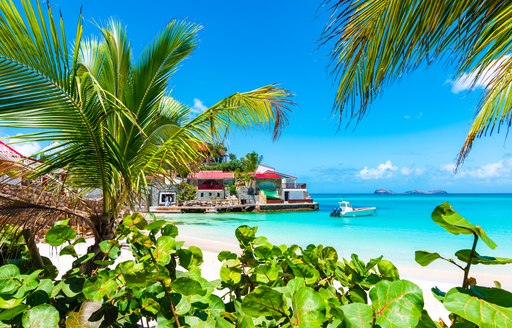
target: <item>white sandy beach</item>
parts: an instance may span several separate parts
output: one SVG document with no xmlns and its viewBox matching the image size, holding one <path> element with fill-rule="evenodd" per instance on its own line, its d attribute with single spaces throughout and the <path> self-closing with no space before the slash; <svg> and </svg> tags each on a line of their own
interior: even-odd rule
<svg viewBox="0 0 512 328">
<path fill-rule="evenodd" d="M 411 264 L 398 266 L 399 271 L 402 279 L 406 279 L 415 283 L 423 290 L 425 306 L 431 317 L 435 320 L 442 318 L 445 322 L 449 322 L 448 317 L 448 312 L 444 309 L 443 305 L 432 296 L 431 288 L 435 286 L 444 291 L 448 291 L 450 288 L 460 286 L 462 277 L 461 272 L 438 269 L 433 266 L 426 268 Z M 201 266 L 203 277 L 209 280 L 219 279 L 219 275 L 221 264 L 217 258 L 217 254 L 223 250 L 228 250 L 236 253 L 241 251 L 235 243 L 211 239 L 200 238 L 189 235 L 180 234 L 177 239 L 185 242 L 185 247 L 193 246 L 197 246 L 202 249 L 204 262 Z M 57 257 L 58 249 L 45 244 L 39 244 L 41 255 L 49 257 L 58 268 L 61 274 L 65 272 L 71 267 L 73 259 L 71 256 L 67 256 Z M 495 280 L 499 281 L 505 289 L 512 289 L 512 276 L 508 275 L 500 275 L 481 273 L 473 275 L 481 285 L 488 286 L 492 286 Z M 122 254 L 118 261 L 123 261 L 133 259 L 130 253 L 127 249 L 123 249 Z M 77 250 L 80 254 L 86 251 L 83 243 L 81 248 Z M 89 238 L 88 243 L 93 242 Z"/>
</svg>

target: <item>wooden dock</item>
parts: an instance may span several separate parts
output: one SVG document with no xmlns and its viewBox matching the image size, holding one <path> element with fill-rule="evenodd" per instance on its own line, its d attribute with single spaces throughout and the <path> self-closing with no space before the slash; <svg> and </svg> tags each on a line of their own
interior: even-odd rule
<svg viewBox="0 0 512 328">
<path fill-rule="evenodd" d="M 211 205 L 203 206 L 199 205 L 191 206 L 176 206 L 164 207 L 166 206 L 151 207 L 149 212 L 158 213 L 172 214 L 175 213 L 226 213 L 233 212 L 237 213 L 246 212 L 263 212 L 286 211 L 301 211 L 318 210 L 319 208 L 318 203 L 313 202 L 311 203 L 298 203 L 266 204 L 247 204 L 225 205 Z"/>
</svg>

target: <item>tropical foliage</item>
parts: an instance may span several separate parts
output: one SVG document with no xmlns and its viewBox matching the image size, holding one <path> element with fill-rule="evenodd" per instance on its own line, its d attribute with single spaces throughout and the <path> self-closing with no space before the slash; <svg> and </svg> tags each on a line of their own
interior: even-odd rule
<svg viewBox="0 0 512 328">
<path fill-rule="evenodd" d="M 54 142 L 45 152 L 45 161 L 32 171 L 32 178 L 58 171 L 64 176 L 66 184 L 80 191 L 101 190 L 103 201 L 103 212 L 93 218 L 97 240 L 112 239 L 115 222 L 126 208 L 133 208 L 143 196 L 148 176 L 166 175 L 171 170 L 187 170 L 189 165 L 202 160 L 201 146 L 213 140 L 216 135 L 224 135 L 234 128 L 244 129 L 257 124 L 271 127 L 275 139 L 286 124 L 290 93 L 274 85 L 269 85 L 247 92 L 234 94 L 219 101 L 199 115 L 192 117 L 189 108 L 173 99 L 168 90 L 168 83 L 180 63 L 187 58 L 197 45 L 197 34 L 201 27 L 185 21 L 171 21 L 143 51 L 138 59 L 133 58 L 125 28 L 118 21 L 110 20 L 105 26 L 99 27 L 100 37 L 82 38 L 82 16 L 78 19 L 74 44 L 69 45 L 62 17 L 56 18 L 50 6 L 45 11 L 39 2 L 22 1 L 23 13 L 19 12 L 12 1 L 0 0 L 0 125 L 32 130 L 16 138 L 27 141 Z"/>
<path fill-rule="evenodd" d="M 134 327 L 139 323 L 154 319 L 159 327 L 426 327 L 508 327 L 512 327 L 512 294 L 498 286 L 491 288 L 477 286 L 468 275 L 471 264 L 509 264 L 512 259 L 500 259 L 476 254 L 474 247 L 480 238 L 493 249 L 494 244 L 481 227 L 473 225 L 453 210 L 449 204 L 442 204 L 435 209 L 432 215 L 434 221 L 451 233 L 474 235 L 473 249 L 456 252 L 457 258 L 468 265 L 464 269 L 464 282 L 462 288 L 454 288 L 445 293 L 433 288 L 436 296 L 452 314 L 452 323 L 433 322 L 424 306 L 422 290 L 412 282 L 400 279 L 398 271 L 392 263 L 380 257 L 363 262 L 353 253 L 350 259 L 340 258 L 335 248 L 318 245 L 299 246 L 273 245 L 265 237 L 257 236 L 255 227 L 241 226 L 235 232 L 241 252 L 222 251 L 217 257 L 222 263 L 219 280 L 208 281 L 201 277 L 202 251 L 193 245 L 186 249 L 178 239 L 178 228 L 165 220 L 153 220 L 149 222 L 140 214 L 127 215 L 118 227 L 115 239 L 103 241 L 100 245 L 103 258 L 94 260 L 94 254 L 78 254 L 78 246 L 84 242 L 68 225 L 68 221 L 57 222 L 47 233 L 46 240 L 50 245 L 60 246 L 60 256 L 71 256 L 75 259 L 73 268 L 56 280 L 57 270 L 49 263 L 41 270 L 20 270 L 20 265 L 8 264 L 0 267 L 0 323 L 17 327 Z M 418 251 L 415 258 L 422 265 L 427 265 L 436 259 L 454 260 L 442 258 L 439 254 Z M 101 268 L 91 274 L 84 274 L 76 267 L 90 260 L 111 268 Z M 125 240 L 134 259 L 120 258 L 121 240 Z"/>
<path fill-rule="evenodd" d="M 384 0 L 353 0 L 349 1 L 327 0 L 332 15 L 323 35 L 325 44 L 333 42 L 332 55 L 332 69 L 338 83 L 335 105 L 335 110 L 359 121 L 366 113 L 371 103 L 382 91 L 384 87 L 420 66 L 428 65 L 438 60 L 444 60 L 457 67 L 457 78 L 468 73 L 470 84 L 485 83 L 485 88 L 473 123 L 458 157 L 458 164 L 462 163 L 470 151 L 475 138 L 490 134 L 501 127 L 509 127 L 512 122 L 512 78 L 512 44 L 511 40 L 512 30 L 511 19 L 512 5 L 511 1 L 482 1 L 464 0 L 460 1 L 442 0 L 437 1 L 405 0 L 392 1 Z"/>
</svg>

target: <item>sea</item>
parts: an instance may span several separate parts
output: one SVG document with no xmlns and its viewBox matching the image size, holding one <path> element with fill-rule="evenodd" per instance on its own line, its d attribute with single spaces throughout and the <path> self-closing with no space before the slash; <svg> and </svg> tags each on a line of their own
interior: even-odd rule
<svg viewBox="0 0 512 328">
<path fill-rule="evenodd" d="M 260 213 L 173 214 L 163 216 L 177 225 L 180 232 L 190 236 L 232 243 L 236 243 L 235 230 L 239 225 L 258 226 L 257 236 L 266 236 L 270 242 L 277 245 L 285 244 L 289 245 L 294 244 L 304 247 L 310 244 L 320 244 L 334 247 L 341 257 L 349 258 L 353 252 L 365 260 L 383 255 L 387 259 L 398 265 L 414 265 L 414 254 L 416 250 L 425 250 L 438 253 L 448 258 L 454 258 L 454 253 L 460 249 L 470 249 L 473 241 L 472 235 L 452 235 L 432 221 L 431 214 L 435 207 L 448 201 L 458 213 L 475 225 L 480 225 L 498 246 L 493 251 L 480 240 L 476 250 L 481 255 L 512 258 L 512 194 L 457 194 L 413 195 L 399 194 L 387 195 L 365 194 L 339 194 L 312 194 L 313 200 L 319 203 L 319 211 Z M 350 201 L 353 207 L 362 207 L 373 206 L 377 207 L 376 215 L 367 217 L 347 218 L 334 218 L 329 215 L 341 200 Z M 512 264 L 504 266 L 497 266 L 491 271 L 506 275 L 512 275 Z"/>
</svg>

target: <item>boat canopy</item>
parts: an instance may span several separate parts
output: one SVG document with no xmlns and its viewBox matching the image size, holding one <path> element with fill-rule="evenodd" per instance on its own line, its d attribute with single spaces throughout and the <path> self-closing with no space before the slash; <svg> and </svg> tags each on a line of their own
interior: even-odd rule
<svg viewBox="0 0 512 328">
<path fill-rule="evenodd" d="M 261 190 L 265 195 L 268 198 L 266 199 L 277 200 L 281 200 L 281 199 L 277 190 L 275 190 L 261 189 Z"/>
</svg>

